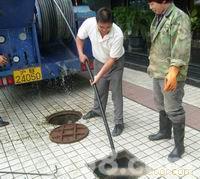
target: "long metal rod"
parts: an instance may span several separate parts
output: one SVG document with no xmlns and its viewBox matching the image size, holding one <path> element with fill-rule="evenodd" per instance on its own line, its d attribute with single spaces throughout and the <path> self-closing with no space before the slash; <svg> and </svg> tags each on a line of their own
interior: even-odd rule
<svg viewBox="0 0 200 179">
<path fill-rule="evenodd" d="M 92 85 L 96 95 L 99 105 L 103 120 L 106 130 L 107 134 L 109 140 L 113 155 L 117 154 L 116 153 L 113 140 L 111 135 L 108 123 L 106 118 L 105 111 L 103 109 L 101 100 L 99 96 L 98 90 L 96 84 L 95 84 L 93 85 Z M 90 77 L 92 81 L 94 80 L 93 75 L 91 71 L 87 61 L 86 62 L 86 67 L 89 73 Z"/>
<path fill-rule="evenodd" d="M 24 172 L 16 172 L 4 171 L 0 171 L 0 173 L 11 174 L 18 174 L 27 175 L 31 175 L 46 176 L 55 176 L 56 172 L 57 174 L 58 169 L 56 165 L 55 166 L 55 171 L 52 173 L 47 173 L 49 174 L 43 173 L 38 173 L 26 172 L 28 173 Z"/>
<path fill-rule="evenodd" d="M 105 113 L 103 109 L 101 101 L 99 95 L 98 90 L 96 86 L 96 84 L 94 84 L 93 87 L 98 101 L 103 120 L 106 130 L 109 141 L 113 155 L 116 155 L 116 153 L 113 140 L 111 135 L 108 123 L 106 117 Z M 76 43 L 76 38 L 73 31 L 72 30 L 69 24 L 67 19 L 65 17 L 61 9 L 57 3 L 56 0 L 53 0 L 53 1 L 56 5 L 65 21 L 67 25 L 70 30 L 72 36 Z M 87 60 L 86 62 L 86 67 L 89 73 L 90 77 L 92 81 L 94 80 L 93 77 L 93 75 L 90 69 Z"/>
</svg>

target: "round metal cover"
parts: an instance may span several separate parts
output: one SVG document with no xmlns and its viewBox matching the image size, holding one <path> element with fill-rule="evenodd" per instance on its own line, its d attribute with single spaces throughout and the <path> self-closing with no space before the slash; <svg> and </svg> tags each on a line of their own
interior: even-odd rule
<svg viewBox="0 0 200 179">
<path fill-rule="evenodd" d="M 65 124 L 74 123 L 78 121 L 82 116 L 82 113 L 78 111 L 72 110 L 66 110 L 68 111 L 63 111 L 57 112 L 47 117 L 46 118 L 48 122 L 48 123 L 56 125 L 61 125 Z"/>
<path fill-rule="evenodd" d="M 49 135 L 49 137 L 51 141 L 56 143 L 63 144 L 71 143 L 79 141 L 86 137 L 88 137 L 87 136 L 89 132 L 88 128 L 85 125 L 81 124 L 74 123 L 70 124 L 65 124 L 61 126 L 54 129 Z"/>
</svg>

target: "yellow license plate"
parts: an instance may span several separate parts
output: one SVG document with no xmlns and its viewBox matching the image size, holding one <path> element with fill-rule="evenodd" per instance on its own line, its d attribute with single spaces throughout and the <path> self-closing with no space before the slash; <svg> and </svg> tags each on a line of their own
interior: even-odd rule
<svg viewBox="0 0 200 179">
<path fill-rule="evenodd" d="M 41 67 L 32 67 L 34 68 L 29 68 L 18 70 L 13 71 L 13 73 L 15 84 L 19 84 L 31 82 L 36 81 L 42 80 L 42 76 Z"/>
</svg>

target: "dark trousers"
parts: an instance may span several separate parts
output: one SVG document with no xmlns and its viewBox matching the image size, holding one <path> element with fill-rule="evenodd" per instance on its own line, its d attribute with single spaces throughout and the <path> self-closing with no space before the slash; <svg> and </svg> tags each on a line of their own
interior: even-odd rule
<svg viewBox="0 0 200 179">
<path fill-rule="evenodd" d="M 96 85 L 98 90 L 104 111 L 106 110 L 107 100 L 108 100 L 109 88 L 110 87 L 112 94 L 112 99 L 114 106 L 114 120 L 115 124 L 123 124 L 123 104 L 122 85 L 122 79 L 124 64 L 124 58 L 122 57 L 119 59 L 118 59 L 112 67 L 110 71 L 102 77 Z M 96 75 L 100 70 L 104 64 L 96 60 L 94 62 L 94 75 Z M 98 114 L 102 114 L 101 113 L 97 99 L 95 94 L 94 101 L 94 106 L 92 110 L 98 113 Z"/>
<path fill-rule="evenodd" d="M 185 123 L 185 113 L 184 109 L 182 105 L 182 101 L 184 94 L 184 88 L 185 82 L 179 82 L 177 83 L 177 87 L 175 91 L 165 92 L 163 91 L 164 85 L 164 80 L 158 79 L 153 79 L 153 83 L 154 99 L 156 105 L 158 110 L 161 111 L 165 111 L 168 117 L 172 122 L 173 123 Z"/>
</svg>

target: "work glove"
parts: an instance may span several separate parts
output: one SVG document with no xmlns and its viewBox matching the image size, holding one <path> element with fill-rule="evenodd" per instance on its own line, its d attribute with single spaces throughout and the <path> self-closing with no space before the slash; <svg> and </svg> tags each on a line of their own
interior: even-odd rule
<svg viewBox="0 0 200 179">
<path fill-rule="evenodd" d="M 174 66 L 171 66 L 168 71 L 168 73 L 165 78 L 164 83 L 164 90 L 165 92 L 174 91 L 176 89 L 177 85 L 177 76 L 179 72 L 180 71 L 178 67 Z"/>
</svg>

